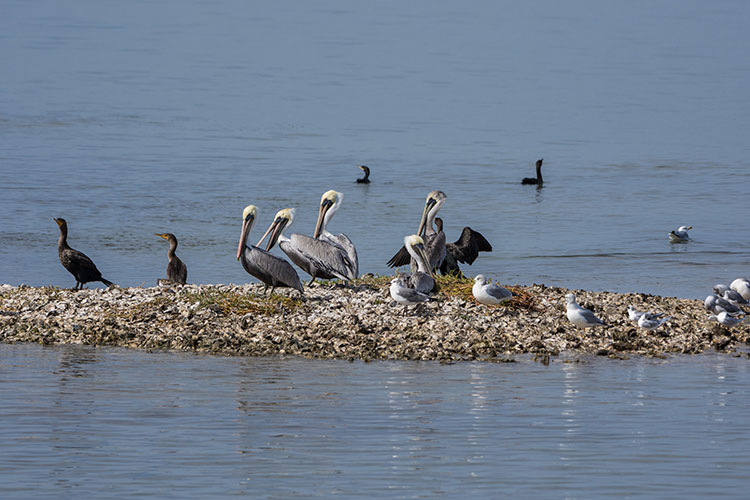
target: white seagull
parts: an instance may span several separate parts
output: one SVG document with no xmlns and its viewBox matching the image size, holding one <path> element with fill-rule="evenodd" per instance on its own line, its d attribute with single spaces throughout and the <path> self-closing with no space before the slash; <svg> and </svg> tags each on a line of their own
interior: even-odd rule
<svg viewBox="0 0 750 500">
<path fill-rule="evenodd" d="M 647 330 L 654 330 L 656 329 L 668 321 L 672 317 L 661 318 L 657 318 L 651 317 L 646 313 L 641 316 L 638 320 L 638 326 Z"/>
<path fill-rule="evenodd" d="M 510 291 L 503 287 L 492 283 L 484 275 L 480 274 L 475 277 L 472 292 L 475 299 L 481 304 L 492 305 L 507 301 L 511 299 L 513 295 Z"/>
<path fill-rule="evenodd" d="M 567 303 L 566 310 L 567 317 L 571 323 L 575 325 L 577 329 L 580 328 L 586 328 L 594 326 L 605 326 L 605 323 L 591 311 L 582 307 L 576 302 L 575 296 L 573 293 L 569 293 L 565 296 Z"/>
<path fill-rule="evenodd" d="M 405 277 L 399 276 L 391 280 L 391 283 L 389 291 L 391 296 L 397 303 L 405 305 L 415 304 L 428 301 L 429 297 L 425 294 L 419 292 L 414 289 L 409 287 Z"/>
<path fill-rule="evenodd" d="M 688 233 L 688 230 L 692 229 L 692 226 L 680 226 L 678 229 L 674 230 L 669 233 L 669 239 L 671 243 L 684 243 L 690 240 Z"/>
<path fill-rule="evenodd" d="M 657 319 L 663 316 L 665 313 L 653 313 L 650 311 L 646 312 L 642 312 L 635 309 L 634 305 L 628 305 L 628 315 L 630 320 L 637 322 L 641 317 L 646 316 L 651 319 Z"/>
<path fill-rule="evenodd" d="M 713 287 L 714 292 L 725 299 L 734 304 L 748 305 L 748 301 L 737 291 L 730 288 L 723 284 L 718 284 Z"/>
<path fill-rule="evenodd" d="M 710 294 L 704 301 L 704 307 L 707 311 L 715 314 L 719 314 L 722 312 L 726 312 L 733 316 L 744 312 L 742 309 L 721 297 L 720 297 L 715 294 Z"/>
<path fill-rule="evenodd" d="M 717 321 L 724 326 L 731 327 L 743 322 L 747 317 L 740 318 L 736 318 L 731 316 L 726 312 L 722 312 L 717 315 L 710 315 L 708 320 L 713 320 Z"/>
</svg>

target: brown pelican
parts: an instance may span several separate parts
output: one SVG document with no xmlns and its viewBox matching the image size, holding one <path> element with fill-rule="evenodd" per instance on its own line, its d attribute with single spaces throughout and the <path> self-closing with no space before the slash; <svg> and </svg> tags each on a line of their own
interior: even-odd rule
<svg viewBox="0 0 750 500">
<path fill-rule="evenodd" d="M 335 235 L 327 231 L 327 227 L 330 220 L 340 207 L 343 200 L 343 194 L 334 190 L 330 190 L 322 195 L 317 222 L 314 234 L 314 238 L 324 241 L 342 248 L 351 263 L 350 279 L 356 279 L 358 276 L 358 257 L 356 249 L 352 241 L 344 234 Z"/>
<path fill-rule="evenodd" d="M 522 184 L 527 185 L 543 185 L 543 180 L 541 170 L 543 159 L 539 159 L 536 163 L 536 178 L 522 178 Z"/>
<path fill-rule="evenodd" d="M 64 268 L 70 272 L 75 277 L 76 281 L 75 289 L 82 289 L 85 283 L 97 281 L 101 282 L 108 286 L 115 285 L 112 282 L 103 278 L 101 273 L 91 259 L 80 251 L 73 249 L 68 245 L 67 240 L 68 230 L 66 221 L 61 218 L 54 218 L 60 229 L 60 236 L 58 242 L 58 249 L 59 259 Z"/>
<path fill-rule="evenodd" d="M 257 208 L 253 205 L 249 205 L 244 209 L 242 231 L 237 254 L 237 260 L 242 260 L 242 265 L 247 272 L 264 283 L 264 295 L 270 285 L 272 295 L 275 287 L 291 287 L 303 294 L 303 286 L 296 271 L 288 262 L 265 251 L 255 246 L 247 245 L 248 236 L 257 216 Z"/>
<path fill-rule="evenodd" d="M 358 167 L 365 172 L 363 173 L 365 174 L 363 178 L 359 178 L 355 181 L 358 183 L 365 184 L 370 183 L 369 177 L 370 173 L 370 171 L 369 167 L 363 165 Z"/>
<path fill-rule="evenodd" d="M 177 257 L 175 252 L 178 244 L 177 238 L 171 233 L 155 233 L 155 235 L 164 238 L 169 242 L 168 259 L 168 264 L 166 271 L 167 279 L 176 283 L 185 284 L 187 277 L 187 266 Z"/>
<path fill-rule="evenodd" d="M 459 262 L 471 265 L 475 261 L 480 251 L 492 251 L 492 245 L 484 238 L 482 234 L 467 226 L 463 228 L 460 238 L 452 243 L 446 243 L 446 256 L 440 267 L 441 274 L 445 275 L 452 274 L 460 277 L 464 277 L 457 263 Z M 443 231 L 443 220 L 436 216 L 435 223 L 439 233 Z"/>
<path fill-rule="evenodd" d="M 446 251 L 445 234 L 441 231 L 436 231 L 433 227 L 433 223 L 438 212 L 446 200 L 446 196 L 442 191 L 436 190 L 431 192 L 427 195 L 424 209 L 417 234 L 424 238 L 425 251 L 431 269 L 436 269 L 440 267 L 446 255 Z M 399 267 L 409 263 L 413 273 L 417 270 L 417 264 L 415 260 L 411 259 L 409 253 L 403 245 L 400 250 L 386 263 L 391 267 Z"/>
<path fill-rule="evenodd" d="M 423 239 L 419 236 L 415 234 L 404 237 L 404 245 L 412 259 L 417 262 L 418 270 L 412 273 L 408 278 L 408 286 L 414 289 L 418 292 L 426 294 L 432 292 L 435 286 L 435 282 L 432 275 L 432 271 L 429 266 Z"/>
<path fill-rule="evenodd" d="M 271 234 L 266 250 L 269 251 L 278 242 L 280 247 L 293 263 L 300 267 L 312 277 L 309 284 L 313 284 L 314 278 L 351 280 L 355 279 L 354 268 L 346 253 L 342 248 L 325 241 L 294 233 L 289 238 L 282 234 L 284 229 L 293 223 L 295 210 L 290 208 L 281 210 L 276 215 L 274 221 L 258 243 L 259 246 L 267 235 Z"/>
</svg>

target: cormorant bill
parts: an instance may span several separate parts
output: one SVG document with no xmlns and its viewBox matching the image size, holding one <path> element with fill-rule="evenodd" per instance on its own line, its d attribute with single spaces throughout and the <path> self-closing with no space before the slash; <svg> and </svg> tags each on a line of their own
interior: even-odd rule
<svg viewBox="0 0 750 500">
<path fill-rule="evenodd" d="M 369 167 L 362 165 L 358 167 L 365 172 L 363 173 L 365 174 L 363 178 L 359 178 L 355 181 L 358 183 L 365 184 L 370 183 L 369 177 L 370 173 L 370 171 Z"/>
<path fill-rule="evenodd" d="M 169 261 L 166 270 L 167 279 L 173 282 L 185 285 L 187 277 L 187 266 L 177 257 L 175 252 L 178 244 L 178 241 L 174 234 L 170 233 L 155 233 L 155 235 L 166 239 L 169 243 L 168 257 Z"/>
<path fill-rule="evenodd" d="M 492 245 L 484 238 L 482 234 L 467 226 L 463 228 L 460 238 L 452 243 L 446 243 L 446 256 L 440 267 L 440 272 L 444 275 L 452 274 L 462 278 L 464 277 L 458 265 L 458 262 L 464 263 L 470 265 L 477 259 L 479 251 L 488 252 L 492 251 Z M 438 231 L 443 231 L 443 220 L 438 217 L 435 222 Z"/>
<path fill-rule="evenodd" d="M 58 242 L 58 252 L 60 261 L 64 268 L 70 272 L 76 279 L 76 285 L 74 289 L 82 289 L 85 283 L 99 281 L 110 287 L 115 284 L 103 278 L 101 273 L 91 259 L 80 251 L 71 248 L 67 242 L 68 229 L 66 219 L 58 218 L 54 218 L 60 229 L 60 236 Z"/>
<path fill-rule="evenodd" d="M 536 178 L 522 178 L 522 184 L 525 185 L 529 184 L 530 185 L 543 185 L 543 180 L 541 170 L 543 159 L 539 159 L 536 163 Z"/>
</svg>

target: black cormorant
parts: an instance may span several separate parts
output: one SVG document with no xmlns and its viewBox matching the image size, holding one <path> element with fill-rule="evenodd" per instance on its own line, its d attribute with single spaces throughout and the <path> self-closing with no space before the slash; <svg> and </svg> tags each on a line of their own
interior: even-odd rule
<svg viewBox="0 0 750 500">
<path fill-rule="evenodd" d="M 363 170 L 365 174 L 363 178 L 359 178 L 355 181 L 358 183 L 362 183 L 365 184 L 370 183 L 369 177 L 370 173 L 370 171 L 369 167 L 363 165 L 358 167 L 362 170 Z"/>
<path fill-rule="evenodd" d="M 543 159 L 539 159 L 536 163 L 536 178 L 522 178 L 522 184 L 527 185 L 525 184 L 536 185 L 543 185 L 543 180 L 541 170 Z"/>
<path fill-rule="evenodd" d="M 58 252 L 60 261 L 64 268 L 70 272 L 76 279 L 76 285 L 73 289 L 82 289 L 84 284 L 90 282 L 99 281 L 110 287 L 115 284 L 103 278 L 101 273 L 91 259 L 80 251 L 73 249 L 68 245 L 67 240 L 68 231 L 66 221 L 61 218 L 54 218 L 60 229 L 60 236 L 58 242 Z"/>
<path fill-rule="evenodd" d="M 452 274 L 460 277 L 464 277 L 458 265 L 458 262 L 464 263 L 470 265 L 476 260 L 480 251 L 492 252 L 492 245 L 484 238 L 482 234 L 467 226 L 463 228 L 460 238 L 452 243 L 446 243 L 446 256 L 440 268 L 441 274 L 445 275 Z M 443 220 L 436 217 L 435 222 L 438 231 L 443 231 Z"/>
</svg>

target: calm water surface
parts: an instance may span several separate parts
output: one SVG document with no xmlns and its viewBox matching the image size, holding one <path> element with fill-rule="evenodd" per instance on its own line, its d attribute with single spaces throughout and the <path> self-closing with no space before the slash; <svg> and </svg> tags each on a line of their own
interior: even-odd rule
<svg viewBox="0 0 750 500">
<path fill-rule="evenodd" d="M 611 497 L 634 498 L 741 498 L 748 490 L 750 397 L 747 359 L 720 355 L 617 361 L 585 357 L 571 364 L 556 360 L 546 367 L 531 361 L 504 364 L 462 363 L 447 366 L 435 363 L 317 361 L 298 359 L 228 358 L 75 346 L 0 345 L 0 482 L 5 498 L 119 498 L 141 496 L 165 498 L 207 498 L 249 496 L 255 498 L 394 498 L 471 497 L 576 498 Z"/>
<path fill-rule="evenodd" d="M 495 246 L 471 268 L 509 283 L 543 283 L 600 290 L 637 291 L 700 298 L 713 284 L 749 274 L 748 234 L 744 227 L 750 156 L 750 62 L 745 51 L 750 44 L 750 4 L 742 1 L 566 2 L 476 2 L 464 7 L 451 2 L 244 2 L 240 1 L 72 2 L 6 0 L 0 18 L 0 63 L 4 69 L 0 100 L 0 282 L 72 286 L 71 276 L 57 262 L 55 216 L 69 219 L 71 245 L 88 253 L 108 278 L 123 286 L 151 285 L 165 273 L 167 244 L 152 233 L 170 231 L 179 236 L 191 282 L 244 282 L 250 279 L 234 258 L 244 206 L 252 202 L 261 209 L 256 238 L 280 208 L 298 207 L 294 231 L 311 234 L 321 193 L 333 187 L 347 195 L 331 229 L 348 234 L 359 246 L 361 271 L 381 273 L 406 234 L 415 232 L 426 192 L 442 188 L 449 198 L 442 212 L 449 240 L 456 239 L 465 224 L 482 232 Z M 519 184 L 540 157 L 545 159 L 546 186 L 540 191 Z M 682 224 L 695 226 L 693 244 L 669 246 L 666 232 Z M 358 163 L 373 167 L 373 185 L 357 186 Z"/>
<path fill-rule="evenodd" d="M 449 197 L 442 211 L 449 241 L 467 224 L 482 232 L 495 247 L 470 268 L 511 284 L 541 282 L 569 287 L 703 297 L 713 284 L 750 274 L 745 211 L 750 174 L 750 58 L 750 3 L 742 1 L 557 2 L 387 2 L 100 1 L 4 0 L 0 22 L 0 282 L 71 287 L 74 281 L 57 261 L 55 216 L 69 219 L 71 245 L 90 254 L 106 277 L 123 286 L 151 285 L 165 273 L 167 244 L 152 233 L 174 232 L 192 283 L 243 283 L 251 280 L 235 259 L 242 207 L 253 202 L 261 211 L 254 242 L 279 208 L 297 207 L 296 232 L 311 234 L 321 193 L 333 188 L 347 195 L 331 230 L 347 233 L 358 245 L 362 272 L 388 273 L 385 263 L 417 225 L 426 192 L 441 188 Z M 349 363 L 287 359 L 233 359 L 88 348 L 0 345 L 0 485 L 2 498 L 253 497 L 480 497 L 742 497 L 748 488 L 748 361 L 725 356 L 540 364 Z M 546 184 L 541 190 L 519 185 L 543 156 Z M 693 243 L 670 246 L 666 232 L 680 225 L 693 225 Z M 372 185 L 355 185 L 359 163 L 373 168 Z"/>
</svg>

